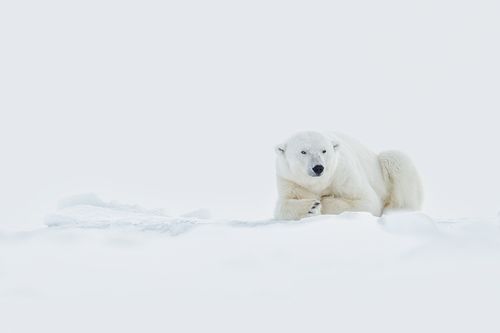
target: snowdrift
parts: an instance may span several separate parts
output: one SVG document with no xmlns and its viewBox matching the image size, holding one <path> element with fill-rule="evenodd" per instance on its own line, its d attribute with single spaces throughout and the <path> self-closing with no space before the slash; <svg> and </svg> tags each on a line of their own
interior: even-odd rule
<svg viewBox="0 0 500 333">
<path fill-rule="evenodd" d="M 365 213 L 350 213 L 337 216 L 320 216 L 296 222 L 284 221 L 228 221 L 212 219 L 207 211 L 197 211 L 181 217 L 171 217 L 161 211 L 103 201 L 92 195 L 72 198 L 61 203 L 59 210 L 45 218 L 48 228 L 26 233 L 0 234 L 0 306 L 2 332 L 50 331 L 55 332 L 167 332 L 444 332 L 499 332 L 497 313 L 500 306 L 500 226 L 497 220 L 433 219 L 421 213 L 400 213 L 377 218 Z"/>
</svg>

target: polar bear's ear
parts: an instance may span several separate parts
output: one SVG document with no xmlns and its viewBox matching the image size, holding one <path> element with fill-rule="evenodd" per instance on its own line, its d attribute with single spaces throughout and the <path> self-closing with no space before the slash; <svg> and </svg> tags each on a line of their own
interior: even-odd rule
<svg viewBox="0 0 500 333">
<path fill-rule="evenodd" d="M 285 153 L 286 145 L 287 144 L 280 144 L 275 147 L 275 149 L 276 153 L 280 154 L 284 154 Z"/>
<path fill-rule="evenodd" d="M 340 143 L 336 141 L 332 141 L 332 143 L 334 151 L 337 151 L 339 149 Z"/>
</svg>

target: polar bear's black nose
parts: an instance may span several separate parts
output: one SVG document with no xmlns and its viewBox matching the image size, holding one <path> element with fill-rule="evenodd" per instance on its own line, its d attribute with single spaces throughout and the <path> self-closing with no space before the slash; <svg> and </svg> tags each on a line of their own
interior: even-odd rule
<svg viewBox="0 0 500 333">
<path fill-rule="evenodd" d="M 324 167 L 321 165 L 317 165 L 312 168 L 312 169 L 315 173 L 315 174 L 319 176 L 320 175 L 321 175 L 324 170 Z"/>
</svg>

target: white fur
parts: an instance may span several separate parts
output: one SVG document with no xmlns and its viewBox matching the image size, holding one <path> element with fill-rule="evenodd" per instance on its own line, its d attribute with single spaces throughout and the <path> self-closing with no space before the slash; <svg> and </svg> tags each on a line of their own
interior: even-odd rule
<svg viewBox="0 0 500 333">
<path fill-rule="evenodd" d="M 379 216 L 387 209 L 419 210 L 422 204 L 423 192 L 420 178 L 411 160 L 401 152 L 391 151 L 375 154 L 353 139 L 340 134 L 323 134 L 316 132 L 300 132 L 290 138 L 283 144 L 276 147 L 277 159 L 276 168 L 279 199 L 275 211 L 275 218 L 293 220 L 317 214 L 339 214 L 345 211 L 363 211 Z M 319 177 L 311 170 L 315 165 L 322 165 L 325 169 Z"/>
</svg>

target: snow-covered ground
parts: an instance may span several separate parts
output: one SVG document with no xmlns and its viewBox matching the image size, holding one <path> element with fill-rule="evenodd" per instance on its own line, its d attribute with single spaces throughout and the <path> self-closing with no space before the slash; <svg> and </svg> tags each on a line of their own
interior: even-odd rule
<svg viewBox="0 0 500 333">
<path fill-rule="evenodd" d="M 338 216 L 319 216 L 296 222 L 276 221 L 237 221 L 210 219 L 207 211 L 200 211 L 174 218 L 159 211 L 104 201 L 93 195 L 83 195 L 63 201 L 56 212 L 45 217 L 48 227 L 28 232 L 4 233 L 0 236 L 0 308 L 2 332 L 367 332 L 499 332 L 498 310 L 500 306 L 500 225 L 498 219 L 484 220 L 433 219 L 421 213 L 399 213 L 378 218 L 362 213 L 349 213 Z"/>
<path fill-rule="evenodd" d="M 500 0 L 343 1 L 225 0 L 60 1 L 56 0 L 1 0 L 0 5 L 0 333 L 73 332 L 500 332 L 500 278 L 499 222 L 500 196 L 499 119 L 500 101 Z M 378 219 L 365 214 L 317 217 L 298 222 L 270 221 L 275 201 L 274 147 L 293 132 L 307 129 L 345 132 L 376 152 L 396 148 L 412 156 L 426 187 L 424 213 L 395 215 Z M 88 191 L 99 194 L 71 197 L 55 207 L 59 199 Z"/>
</svg>

